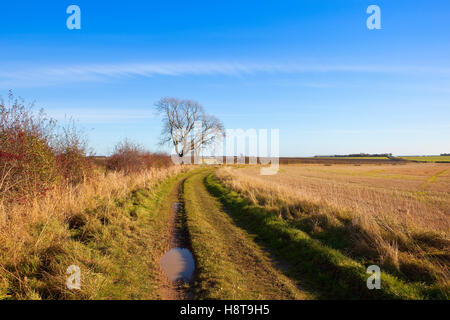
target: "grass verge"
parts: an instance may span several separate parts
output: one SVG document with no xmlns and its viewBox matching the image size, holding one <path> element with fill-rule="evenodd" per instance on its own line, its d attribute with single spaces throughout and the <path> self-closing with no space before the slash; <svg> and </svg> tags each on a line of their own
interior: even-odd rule
<svg viewBox="0 0 450 320">
<path fill-rule="evenodd" d="M 137 187 L 126 196 L 118 198 L 93 199 L 91 206 L 70 215 L 68 219 L 50 218 L 44 222 L 35 223 L 32 228 L 36 242 L 35 246 L 30 246 L 28 254 L 24 254 L 18 261 L 0 264 L 0 298 L 7 299 L 159 299 L 161 290 L 159 258 L 167 248 L 170 237 L 168 220 L 171 215 L 169 198 L 178 182 L 189 173 L 180 173 L 158 181 L 150 181 L 146 187 Z M 67 269 L 69 265 L 77 265 L 81 270 L 81 290 L 66 289 Z M 0 255 L 0 261 L 9 261 Z"/>
<path fill-rule="evenodd" d="M 320 241 L 313 239 L 306 233 L 293 227 L 286 221 L 280 218 L 276 214 L 268 212 L 262 207 L 255 205 L 235 192 L 227 189 L 210 174 L 205 179 L 205 184 L 210 193 L 217 197 L 228 211 L 236 223 L 255 235 L 257 240 L 270 249 L 276 255 L 284 259 L 293 266 L 292 274 L 294 278 L 302 279 L 306 278 L 308 282 L 321 293 L 322 298 L 359 299 L 445 299 L 445 294 L 435 288 L 416 283 L 412 284 L 404 282 L 389 274 L 382 272 L 381 277 L 381 290 L 369 290 L 365 284 L 369 276 L 366 272 L 366 266 L 354 260 L 347 257 L 338 251 L 322 244 Z"/>
</svg>

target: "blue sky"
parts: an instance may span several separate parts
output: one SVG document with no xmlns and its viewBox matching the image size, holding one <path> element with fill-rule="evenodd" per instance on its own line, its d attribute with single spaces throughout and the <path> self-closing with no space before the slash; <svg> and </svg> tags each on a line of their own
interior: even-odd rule
<svg viewBox="0 0 450 320">
<path fill-rule="evenodd" d="M 211 113 L 217 115 L 228 128 L 280 129 L 280 155 L 285 156 L 367 152 L 391 152 L 398 155 L 417 154 L 437 154 L 450 151 L 450 2 L 445 0 L 419 1 L 408 0 L 384 1 L 342 0 L 316 1 L 122 1 L 19 1 L 0 3 L 0 95 L 6 97 L 9 89 L 26 100 L 46 109 L 50 115 L 64 122 L 65 116 L 72 116 L 87 133 L 91 147 L 99 154 L 108 154 L 117 141 L 127 137 L 153 150 L 158 150 L 157 142 L 160 129 L 160 119 L 153 113 L 153 103 L 161 97 L 170 96 L 197 100 Z M 81 9 L 81 30 L 68 30 L 66 26 L 66 7 L 76 3 Z M 376 3 L 381 9 L 381 30 L 369 30 L 366 26 L 366 7 Z"/>
</svg>

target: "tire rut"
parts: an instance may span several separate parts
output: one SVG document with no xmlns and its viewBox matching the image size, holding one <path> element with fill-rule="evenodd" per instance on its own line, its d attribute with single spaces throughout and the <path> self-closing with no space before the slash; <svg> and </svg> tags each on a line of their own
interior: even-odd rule
<svg viewBox="0 0 450 320">
<path fill-rule="evenodd" d="M 170 208 L 171 212 L 169 224 L 170 224 L 171 235 L 169 242 L 169 249 L 178 248 L 188 249 L 192 254 L 192 251 L 188 231 L 186 225 L 186 214 L 183 196 L 184 188 L 184 183 L 187 178 L 185 178 L 178 182 L 170 198 L 171 204 Z M 195 277 L 195 269 L 194 271 L 194 275 L 190 281 L 186 282 L 182 280 L 172 281 L 165 274 L 165 280 L 166 284 L 163 289 L 162 296 L 164 300 L 190 300 L 194 299 L 193 288 Z"/>
</svg>

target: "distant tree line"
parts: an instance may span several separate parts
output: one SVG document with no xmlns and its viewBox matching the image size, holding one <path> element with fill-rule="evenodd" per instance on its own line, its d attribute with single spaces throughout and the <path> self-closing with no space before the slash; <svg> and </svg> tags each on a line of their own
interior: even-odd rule
<svg viewBox="0 0 450 320">
<path fill-rule="evenodd" d="M 441 154 L 439 155 L 441 156 L 450 156 L 450 153 L 443 153 Z"/>
<path fill-rule="evenodd" d="M 374 154 L 361 153 L 357 154 L 339 155 L 320 156 L 314 156 L 317 157 L 388 157 L 388 158 L 392 157 L 392 153 Z"/>
</svg>

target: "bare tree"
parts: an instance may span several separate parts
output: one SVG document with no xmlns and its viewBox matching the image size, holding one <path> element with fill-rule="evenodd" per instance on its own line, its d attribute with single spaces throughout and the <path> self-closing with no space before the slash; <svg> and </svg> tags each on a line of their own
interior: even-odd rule
<svg viewBox="0 0 450 320">
<path fill-rule="evenodd" d="M 158 101 L 155 105 L 158 112 L 163 118 L 163 127 L 161 135 L 161 144 L 169 144 L 173 145 L 177 154 L 181 158 L 186 156 L 191 152 L 198 154 L 202 148 L 211 144 L 220 136 L 224 136 L 225 132 L 222 122 L 214 116 L 206 114 L 203 107 L 195 101 L 187 100 L 182 100 L 166 97 Z"/>
</svg>

